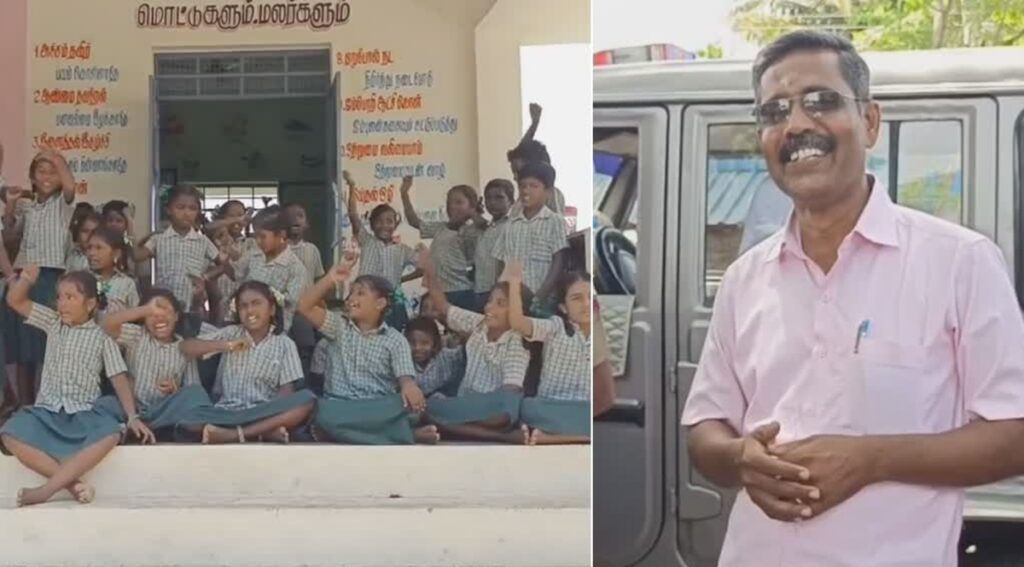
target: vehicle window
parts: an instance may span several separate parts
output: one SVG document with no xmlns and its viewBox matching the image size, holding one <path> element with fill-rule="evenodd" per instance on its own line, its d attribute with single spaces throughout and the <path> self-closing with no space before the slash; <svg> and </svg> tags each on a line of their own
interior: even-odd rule
<svg viewBox="0 0 1024 567">
<path fill-rule="evenodd" d="M 639 129 L 633 128 L 595 128 L 593 132 L 594 144 L 594 204 L 595 216 L 598 227 L 611 227 L 620 231 L 635 247 L 638 241 L 638 228 L 639 195 L 637 171 L 639 146 Z M 598 269 L 598 280 L 602 271 Z"/>
<path fill-rule="evenodd" d="M 756 128 L 752 123 L 712 124 L 708 129 L 705 228 L 705 304 L 710 306 L 726 268 L 741 254 L 778 230 L 788 218 L 792 201 L 774 185 L 759 149 Z M 895 199 L 901 204 L 960 223 L 962 210 L 962 124 L 958 121 L 887 121 L 882 124 L 879 139 L 868 155 L 868 170 L 889 187 L 896 173 Z"/>
<path fill-rule="evenodd" d="M 896 200 L 901 204 L 959 224 L 962 217 L 962 144 L 961 125 L 959 121 L 921 121 L 899 123 L 899 146 Z"/>
<path fill-rule="evenodd" d="M 635 244 L 637 201 L 638 203 L 637 178 L 637 170 L 639 146 L 639 132 L 637 128 L 595 128 L 593 132 L 594 146 L 594 210 L 598 212 L 599 221 L 627 233 L 631 232 Z"/>
</svg>

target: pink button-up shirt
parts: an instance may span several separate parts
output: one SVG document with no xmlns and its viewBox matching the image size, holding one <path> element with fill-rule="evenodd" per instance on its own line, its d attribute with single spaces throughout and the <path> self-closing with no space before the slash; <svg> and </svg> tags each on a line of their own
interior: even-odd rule
<svg viewBox="0 0 1024 567">
<path fill-rule="evenodd" d="M 826 276 L 804 253 L 793 216 L 786 227 L 746 253 L 728 268 L 717 296 L 710 329 L 682 419 L 683 426 L 720 418 L 744 434 L 771 420 L 781 423 L 780 444 L 822 433 L 849 435 L 935 433 L 955 429 L 974 419 L 998 420 L 1024 417 L 1024 324 L 1001 252 L 990 240 L 972 231 L 892 203 L 883 185 L 877 183 L 854 229 L 840 245 L 837 262 Z M 735 500 L 721 557 L 720 566 L 799 567 L 806 566 L 955 567 L 963 501 L 962 489 L 883 483 L 870 486 L 837 507 L 800 524 L 772 521 L 742 491 Z M 857 346 L 858 329 L 864 324 L 869 329 Z"/>
</svg>

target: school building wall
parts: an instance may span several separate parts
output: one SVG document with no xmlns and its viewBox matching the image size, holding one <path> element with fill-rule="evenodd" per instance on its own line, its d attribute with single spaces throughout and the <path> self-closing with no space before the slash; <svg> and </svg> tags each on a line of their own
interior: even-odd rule
<svg viewBox="0 0 1024 567">
<path fill-rule="evenodd" d="M 511 177 L 505 153 L 517 143 L 528 125 L 523 123 L 520 71 L 520 46 L 570 43 L 590 43 L 590 0 L 499 0 L 481 21 L 476 30 L 476 73 L 478 125 L 478 150 L 481 185 L 493 177 Z M 580 137 L 590 152 L 589 131 Z M 560 85 L 552 84 L 551 89 L 558 89 Z M 547 116 L 548 123 L 550 128 L 551 117 Z M 545 129 L 543 117 L 541 131 Z M 538 136 L 543 142 L 543 134 Z"/>
<path fill-rule="evenodd" d="M 354 0 L 346 2 L 313 2 L 193 0 L 153 0 L 147 3 L 118 0 L 3 0 L 0 6 L 0 137 L 7 151 L 2 173 L 10 183 L 27 183 L 27 164 L 40 140 L 57 146 L 78 145 L 64 152 L 76 167 L 81 199 L 99 203 L 116 197 L 135 202 L 140 212 L 150 210 L 152 147 L 149 82 L 155 53 L 275 49 L 331 49 L 332 71 L 341 75 L 341 160 L 357 179 L 362 210 L 387 201 L 398 208 L 399 166 L 420 167 L 413 199 L 425 219 L 442 215 L 446 188 L 464 182 L 478 187 L 488 178 L 509 175 L 504 153 L 522 134 L 519 51 L 521 45 L 589 42 L 589 1 L 585 0 Z M 347 21 L 321 30 L 305 24 L 250 26 L 229 30 L 203 22 L 193 28 L 189 11 L 249 6 L 276 9 L 290 4 L 313 7 L 323 5 L 347 9 Z M 184 25 L 147 26 L 140 10 L 170 7 L 184 12 Z M 366 110 L 369 97 L 390 99 L 393 94 L 422 98 L 418 109 Z M 431 132 L 379 133 L 380 121 L 422 120 Z M 429 72 L 430 84 L 396 89 L 381 86 L 388 78 Z M 381 144 L 421 142 L 421 153 L 402 156 L 380 156 Z M 78 113 L 111 121 L 71 127 Z M 88 72 L 105 69 L 108 80 L 75 74 L 76 67 Z M 398 232 L 403 239 L 417 239 L 406 224 Z M 74 103 L 63 102 L 68 90 L 78 99 Z M 70 80 L 57 72 L 71 68 Z"/>
</svg>

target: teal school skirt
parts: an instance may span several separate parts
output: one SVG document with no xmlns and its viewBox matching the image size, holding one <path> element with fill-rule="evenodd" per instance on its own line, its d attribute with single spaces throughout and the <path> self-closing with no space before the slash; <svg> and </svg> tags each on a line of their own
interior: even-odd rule
<svg viewBox="0 0 1024 567">
<path fill-rule="evenodd" d="M 192 410 L 179 421 L 177 425 L 211 425 L 227 427 L 245 426 L 280 414 L 317 400 L 310 390 L 300 390 L 284 397 L 279 397 L 245 409 L 234 409 L 212 406 L 198 407 Z"/>
<path fill-rule="evenodd" d="M 456 425 L 476 422 L 502 415 L 507 415 L 513 425 L 519 421 L 520 408 L 522 393 L 501 390 L 489 393 L 471 393 L 449 398 L 428 398 L 426 411 L 429 421 L 443 425 Z"/>
<path fill-rule="evenodd" d="M 151 405 L 140 408 L 140 418 L 150 429 L 155 431 L 175 426 L 191 415 L 196 409 L 213 406 L 209 396 L 201 385 L 193 385 L 184 388 L 172 395 L 164 398 Z M 103 407 L 107 412 L 117 416 L 122 422 L 128 419 L 116 397 L 109 396 L 102 399 L 98 404 L 111 407 Z"/>
<path fill-rule="evenodd" d="M 329 436 L 329 440 L 339 443 L 367 445 L 405 445 L 414 443 L 412 424 L 409 413 L 404 406 L 401 395 L 397 394 L 380 398 L 357 400 L 351 400 L 329 397 L 321 398 L 318 403 L 314 419 L 315 424 Z"/>
<path fill-rule="evenodd" d="M 548 433 L 591 437 L 591 401 L 561 400 L 534 397 L 522 399 L 520 420 L 530 427 Z"/>
<path fill-rule="evenodd" d="M 112 401 L 101 397 L 91 409 L 70 414 L 62 410 L 58 412 L 36 406 L 25 407 L 15 413 L 0 429 L 0 434 L 9 436 L 45 453 L 58 461 L 64 461 L 108 437 L 112 435 L 123 435 L 124 427 L 118 417 L 107 410 Z M 115 398 L 111 403 L 118 405 Z"/>
</svg>

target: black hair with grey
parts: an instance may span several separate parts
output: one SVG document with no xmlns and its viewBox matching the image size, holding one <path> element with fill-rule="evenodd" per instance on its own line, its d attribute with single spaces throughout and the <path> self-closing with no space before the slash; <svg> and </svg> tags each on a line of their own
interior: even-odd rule
<svg viewBox="0 0 1024 567">
<path fill-rule="evenodd" d="M 760 102 L 761 79 L 767 70 L 789 55 L 797 52 L 820 51 L 831 51 L 837 53 L 840 72 L 852 90 L 855 98 L 862 100 L 870 100 L 870 70 L 851 42 L 840 35 L 813 30 L 799 30 L 781 36 L 759 52 L 753 64 L 753 86 L 756 100 Z"/>
</svg>

